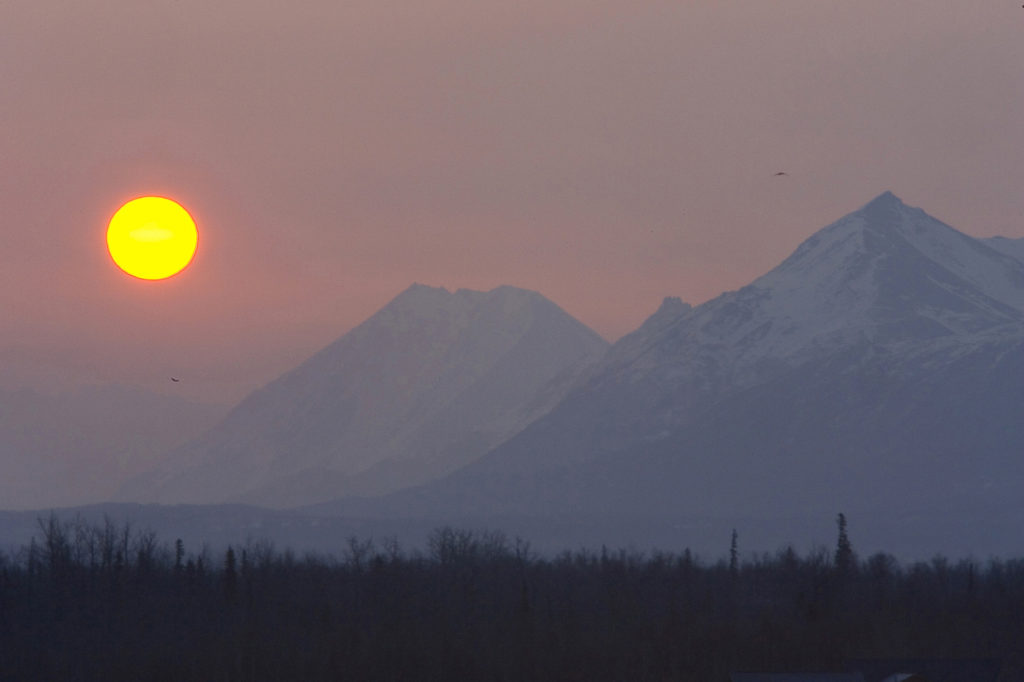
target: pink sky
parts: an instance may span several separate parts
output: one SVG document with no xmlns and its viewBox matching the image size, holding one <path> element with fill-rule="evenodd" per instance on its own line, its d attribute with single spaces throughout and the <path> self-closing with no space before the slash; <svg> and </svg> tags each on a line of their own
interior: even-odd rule
<svg viewBox="0 0 1024 682">
<path fill-rule="evenodd" d="M 137 384 L 206 400 L 231 401 L 278 375 L 363 320 L 414 281 L 455 290 L 511 284 L 540 291 L 611 341 L 634 328 L 670 294 L 696 304 L 742 285 L 776 265 L 808 235 L 887 189 L 970 235 L 1024 237 L 1024 11 L 1018 2 L 945 3 L 913 0 L 664 1 L 530 0 L 516 3 L 475 0 L 248 2 L 98 0 L 84 4 L 43 0 L 6 5 L 0 18 L 0 202 L 0 386 L 115 382 Z M 167 194 L 184 203 L 200 223 L 200 250 L 191 268 L 173 280 L 147 284 L 122 275 L 106 257 L 105 223 L 122 201 L 143 194 Z"/>
</svg>

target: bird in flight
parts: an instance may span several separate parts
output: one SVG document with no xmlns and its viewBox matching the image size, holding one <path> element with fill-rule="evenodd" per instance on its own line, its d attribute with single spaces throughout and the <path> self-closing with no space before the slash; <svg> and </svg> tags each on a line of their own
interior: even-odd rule
<svg viewBox="0 0 1024 682">
<path fill-rule="evenodd" d="M 176 383 L 180 381 L 178 378 L 174 377 L 170 377 L 170 379 L 171 381 Z"/>
<path fill-rule="evenodd" d="M 780 171 L 774 174 L 774 176 L 787 176 L 788 174 L 784 172 Z"/>
</svg>

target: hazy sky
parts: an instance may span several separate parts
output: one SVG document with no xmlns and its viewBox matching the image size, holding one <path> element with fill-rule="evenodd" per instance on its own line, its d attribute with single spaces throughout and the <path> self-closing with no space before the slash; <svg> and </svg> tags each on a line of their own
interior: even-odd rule
<svg viewBox="0 0 1024 682">
<path fill-rule="evenodd" d="M 781 261 L 806 236 L 886 189 L 971 235 L 1024 237 L 1024 11 L 1019 2 L 908 0 L 743 0 L 520 0 L 305 0 L 301 2 L 164 0 L 12 1 L 0 7 L 0 388 L 23 382 L 133 383 L 211 400 L 230 401 L 286 370 L 373 313 L 413 281 L 455 289 L 512 284 L 540 291 L 612 341 L 636 326 L 669 294 L 697 303 L 743 285 Z M 133 280 L 111 264 L 103 243 L 107 220 L 123 201 L 142 194 L 165 194 L 185 203 L 200 224 L 200 250 L 190 269 L 158 284 Z"/>
</svg>

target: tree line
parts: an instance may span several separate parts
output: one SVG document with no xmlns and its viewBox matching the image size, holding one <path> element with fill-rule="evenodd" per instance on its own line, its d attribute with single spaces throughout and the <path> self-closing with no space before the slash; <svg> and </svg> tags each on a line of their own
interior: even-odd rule
<svg viewBox="0 0 1024 682">
<path fill-rule="evenodd" d="M 0 556 L 0 680 L 552 680 L 725 680 L 737 670 L 786 671 L 837 670 L 848 658 L 1009 657 L 1024 639 L 1024 560 L 951 561 L 943 557 L 904 565 L 882 552 L 861 560 L 854 551 L 842 516 L 836 546 L 799 554 L 789 546 L 771 554 L 741 557 L 734 531 L 727 559 L 706 562 L 689 551 L 642 553 L 624 550 L 577 550 L 543 558 L 525 542 L 496 532 L 441 527 L 431 534 L 424 550 L 405 551 L 393 538 L 378 541 L 350 538 L 335 555 L 297 554 L 255 541 L 220 552 L 160 542 L 153 533 L 106 521 L 98 525 L 49 517 L 28 545 Z"/>
</svg>

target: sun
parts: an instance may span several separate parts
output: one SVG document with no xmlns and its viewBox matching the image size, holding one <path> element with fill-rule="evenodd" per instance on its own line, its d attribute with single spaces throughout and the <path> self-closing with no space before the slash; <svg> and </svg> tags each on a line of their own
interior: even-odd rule
<svg viewBox="0 0 1024 682">
<path fill-rule="evenodd" d="M 189 213 L 178 203 L 165 197 L 147 196 L 131 200 L 119 208 L 110 220 L 106 235 L 108 251 L 115 264 L 129 275 L 146 280 L 159 280 L 169 278 L 187 267 L 195 254 L 198 242 L 198 233 L 195 222 Z"/>
</svg>

